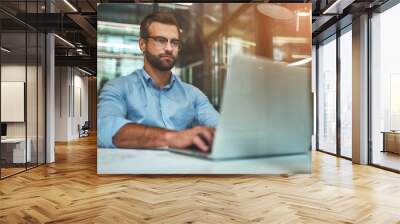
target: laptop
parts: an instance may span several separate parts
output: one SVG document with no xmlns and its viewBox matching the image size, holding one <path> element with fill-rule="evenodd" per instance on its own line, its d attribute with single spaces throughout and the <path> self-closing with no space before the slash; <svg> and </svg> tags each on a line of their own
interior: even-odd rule
<svg viewBox="0 0 400 224">
<path fill-rule="evenodd" d="M 261 157 L 305 153 L 311 150 L 311 140 L 313 124 L 313 114 L 311 84 L 311 70 L 300 67 L 290 67 L 286 64 L 275 62 L 264 58 L 248 55 L 236 55 L 229 60 L 219 120 L 210 153 L 205 153 L 198 150 L 182 149 L 168 149 L 172 152 L 216 160 L 225 159 L 235 159 Z"/>
</svg>

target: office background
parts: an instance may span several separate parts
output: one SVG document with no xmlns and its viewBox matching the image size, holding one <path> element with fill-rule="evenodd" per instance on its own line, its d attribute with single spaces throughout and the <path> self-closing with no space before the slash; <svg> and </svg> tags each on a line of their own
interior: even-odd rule
<svg viewBox="0 0 400 224">
<path fill-rule="evenodd" d="M 379 3 L 380 7 L 368 10 L 368 16 L 352 22 L 353 15 L 347 15 L 342 17 L 338 29 L 327 29 L 314 37 L 313 44 L 314 66 L 318 89 L 317 94 L 318 98 L 316 102 L 317 110 L 316 123 L 318 123 L 316 149 L 351 160 L 354 154 L 352 145 L 354 141 L 352 137 L 353 129 L 353 118 L 358 118 L 361 114 L 354 113 L 352 101 L 356 92 L 353 91 L 353 80 L 360 81 L 353 76 L 357 71 L 354 61 L 359 53 L 360 46 L 355 44 L 360 44 L 357 38 L 364 34 L 365 40 L 365 55 L 368 75 L 365 80 L 365 109 L 367 130 L 365 141 L 368 141 L 366 162 L 375 166 L 392 170 L 400 170 L 399 146 L 400 114 L 400 68 L 396 60 L 400 48 L 397 42 L 400 34 L 396 29 L 396 21 L 400 21 L 400 5 L 388 2 L 387 4 Z M 357 49 L 356 55 L 352 53 L 352 49 Z M 353 33 L 355 29 L 355 38 Z"/>
<path fill-rule="evenodd" d="M 0 146 L 0 171 L 2 177 L 17 173 L 35 167 L 45 162 L 45 62 L 46 58 L 45 49 L 45 39 L 44 32 L 21 21 L 23 16 L 42 12 L 40 1 L 28 4 L 24 3 L 19 3 L 17 7 L 22 11 L 28 12 L 17 15 L 21 20 L 13 20 L 8 12 L 1 10 L 0 15 L 1 20 L 0 27 L 1 56 L 0 61 L 1 71 L 0 75 L 1 87 L 1 108 L 2 139 Z M 1 6 L 8 3 L 2 1 Z"/>
<path fill-rule="evenodd" d="M 96 129 L 96 104 L 98 90 L 107 80 L 120 75 L 124 75 L 141 66 L 141 54 L 136 47 L 138 24 L 142 15 L 121 12 L 121 18 L 132 22 L 128 24 L 105 14 L 104 18 L 97 18 L 96 4 L 79 1 L 68 4 L 63 1 L 49 1 L 3 0 L 1 4 L 1 80 L 4 84 L 9 81 L 24 83 L 23 104 L 23 120 L 17 122 L 3 121 L 8 138 L 18 138 L 21 146 L 27 150 L 32 143 L 32 164 L 40 164 L 41 158 L 46 157 L 41 151 L 45 145 L 54 151 L 54 141 L 67 141 L 76 139 L 79 135 L 77 126 L 90 120 L 92 131 Z M 382 1 L 371 2 L 351 1 L 336 8 L 343 11 L 337 16 L 329 15 L 336 1 L 312 1 L 313 63 L 313 85 L 315 108 L 314 149 L 356 161 L 353 143 L 359 138 L 354 136 L 354 97 L 353 82 L 356 69 L 354 59 L 361 47 L 354 45 L 361 36 L 368 41 L 362 49 L 369 60 L 366 64 L 369 82 L 362 83 L 369 96 L 365 111 L 367 117 L 365 126 L 368 137 L 361 140 L 366 147 L 367 163 L 398 171 L 399 157 L 395 150 L 391 149 L 398 140 L 396 133 L 389 133 L 399 129 L 399 107 L 397 99 L 399 95 L 398 72 L 395 61 L 398 50 L 395 41 L 399 35 L 394 28 L 400 10 L 396 1 Z M 200 5 L 187 3 L 175 5 L 160 3 L 151 5 L 139 4 L 130 6 L 126 10 L 136 10 L 140 7 L 145 11 L 174 9 L 182 16 L 196 17 L 196 23 L 183 25 L 192 28 L 191 38 L 186 47 L 198 53 L 191 57 L 187 50 L 175 70 L 184 80 L 197 86 L 203 90 L 217 109 L 220 104 L 227 56 L 236 51 L 253 53 L 289 63 L 309 59 L 301 53 L 304 46 L 304 38 L 271 38 L 286 34 L 282 27 L 287 25 L 281 17 L 282 26 L 273 30 L 259 28 L 257 33 L 245 32 L 256 24 L 249 22 L 251 17 L 273 19 L 260 11 L 269 12 L 240 3 L 227 5 L 221 4 Z M 290 21 L 291 26 L 302 26 L 301 21 L 308 15 L 300 10 Z M 2 161 L 6 161 L 7 148 L 12 147 L 1 144 L 3 154 Z M 54 94 L 54 110 L 50 113 L 45 112 L 53 107 L 46 101 L 52 98 Z M 97 28 L 100 43 L 97 47 L 93 41 Z M 16 170 L 24 170 L 35 165 L 23 165 Z M 360 34 L 361 24 L 370 27 Z M 46 83 L 45 76 L 54 78 L 54 82 Z M 58 128 L 44 130 L 53 123 Z M 99 68 L 96 64 L 97 50 L 99 54 Z M 46 16 L 46 12 L 53 12 L 52 18 Z M 271 36 L 261 40 L 258 36 Z M 55 156 L 47 156 L 52 162 Z M 6 107 L 2 106 L 1 111 L 6 112 Z M 49 33 L 57 34 L 51 38 Z M 50 138 L 45 142 L 43 136 Z M 302 66 L 310 66 L 309 62 Z"/>
<path fill-rule="evenodd" d="M 227 4 L 213 3 L 204 4 L 198 3 L 178 3 L 138 4 L 101 4 L 98 10 L 98 73 L 97 78 L 99 90 L 109 80 L 116 77 L 127 75 L 143 66 L 143 56 L 138 46 L 140 21 L 148 14 L 156 10 L 172 12 L 182 27 L 183 37 L 183 47 L 173 72 L 180 76 L 183 80 L 196 86 L 206 94 L 214 106 L 219 109 L 221 102 L 224 81 L 226 76 L 227 60 L 232 54 L 243 53 L 257 55 L 272 59 L 277 62 L 286 63 L 305 62 L 298 65 L 311 68 L 311 27 L 310 23 L 311 17 L 311 4 L 283 4 L 274 6 L 255 4 L 231 3 Z M 274 14 L 273 10 L 279 10 L 280 14 Z"/>
<path fill-rule="evenodd" d="M 0 75 L 1 87 L 1 121 L 2 139 L 0 147 L 0 179 L 25 171 L 43 164 L 55 161 L 54 154 L 54 143 L 79 139 L 81 127 L 87 122 L 94 132 L 96 127 L 96 96 L 95 60 L 90 61 L 89 53 L 94 50 L 88 45 L 84 36 L 74 30 L 81 29 L 68 17 L 63 18 L 61 12 L 69 6 L 59 1 L 40 1 L 36 0 L 22 1 L 5 0 L 0 2 L 0 36 L 1 54 L 0 61 L 1 71 Z M 51 38 L 48 33 L 57 32 Z M 67 41 L 71 37 L 75 41 Z M 68 25 L 58 25 L 64 22 Z M 50 20 L 44 17 L 51 16 Z M 76 60 L 71 62 L 72 57 Z"/>
</svg>

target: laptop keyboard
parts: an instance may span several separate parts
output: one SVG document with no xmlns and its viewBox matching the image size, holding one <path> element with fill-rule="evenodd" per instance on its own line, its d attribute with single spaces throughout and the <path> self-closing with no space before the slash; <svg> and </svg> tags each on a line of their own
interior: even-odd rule
<svg viewBox="0 0 400 224">
<path fill-rule="evenodd" d="M 199 148 L 195 145 L 192 145 L 188 147 L 187 150 L 194 151 L 198 152 L 202 154 L 210 154 L 212 151 L 212 146 L 208 146 L 210 147 L 208 152 L 204 152 Z"/>
</svg>

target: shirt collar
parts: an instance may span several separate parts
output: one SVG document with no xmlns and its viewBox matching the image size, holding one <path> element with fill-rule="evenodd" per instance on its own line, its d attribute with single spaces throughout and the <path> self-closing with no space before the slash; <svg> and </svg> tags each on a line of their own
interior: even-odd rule
<svg viewBox="0 0 400 224">
<path fill-rule="evenodd" d="M 156 86 L 153 81 L 151 77 L 144 69 L 143 67 L 141 70 L 141 74 L 142 74 L 147 83 L 151 83 L 152 85 Z M 177 79 L 176 75 L 172 73 L 170 81 L 167 85 L 162 88 L 163 89 L 170 89 L 174 83 Z"/>
</svg>

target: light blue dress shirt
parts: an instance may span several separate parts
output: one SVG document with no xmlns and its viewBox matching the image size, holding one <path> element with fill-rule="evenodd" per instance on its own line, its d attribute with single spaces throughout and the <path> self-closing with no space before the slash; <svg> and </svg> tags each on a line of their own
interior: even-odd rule
<svg viewBox="0 0 400 224">
<path fill-rule="evenodd" d="M 217 126 L 219 114 L 210 103 L 207 97 L 197 88 L 189 84 L 182 82 L 179 77 L 172 75 L 169 84 L 162 88 L 157 87 L 151 78 L 144 69 L 140 69 L 127 76 L 124 76 L 108 81 L 101 91 L 99 98 L 98 111 L 98 146 L 105 148 L 113 148 L 112 138 L 122 126 L 128 123 L 132 123 L 164 128 L 172 130 L 183 130 L 198 125 L 213 127 Z"/>
</svg>

